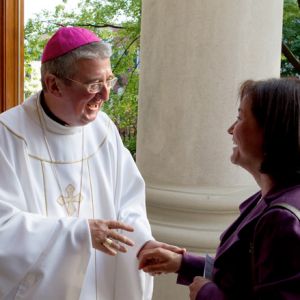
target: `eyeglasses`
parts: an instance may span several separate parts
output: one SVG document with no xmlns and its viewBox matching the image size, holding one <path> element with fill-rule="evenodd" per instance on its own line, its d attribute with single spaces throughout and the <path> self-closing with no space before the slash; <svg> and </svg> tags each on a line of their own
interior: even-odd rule
<svg viewBox="0 0 300 300">
<path fill-rule="evenodd" d="M 105 84 L 106 86 L 106 87 L 110 89 L 114 87 L 118 79 L 119 78 L 115 77 L 111 79 L 110 79 L 105 82 L 98 82 L 86 84 L 69 78 L 63 78 L 65 79 L 76 83 L 85 87 L 88 93 L 100 93 Z"/>
</svg>

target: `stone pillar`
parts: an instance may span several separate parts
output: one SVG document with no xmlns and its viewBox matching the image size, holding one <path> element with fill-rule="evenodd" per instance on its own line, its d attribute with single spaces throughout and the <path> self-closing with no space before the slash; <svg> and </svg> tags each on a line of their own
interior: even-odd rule
<svg viewBox="0 0 300 300">
<path fill-rule="evenodd" d="M 283 0 L 191 0 L 185 1 L 163 0 L 143 0 L 141 47 L 141 64 L 138 125 L 137 162 L 140 170 L 146 181 L 147 193 L 147 208 L 154 236 L 159 240 L 185 247 L 191 251 L 201 253 L 214 253 L 220 234 L 236 216 L 239 203 L 258 189 L 253 179 L 242 169 L 231 164 L 232 142 L 231 136 L 227 134 L 227 128 L 236 120 L 238 104 L 237 91 L 241 82 L 246 79 L 259 79 L 279 76 L 280 66 L 282 19 Z M 156 278 L 155 285 L 154 300 L 187 299 L 188 290 L 175 285 L 175 276 L 166 275 Z"/>
</svg>

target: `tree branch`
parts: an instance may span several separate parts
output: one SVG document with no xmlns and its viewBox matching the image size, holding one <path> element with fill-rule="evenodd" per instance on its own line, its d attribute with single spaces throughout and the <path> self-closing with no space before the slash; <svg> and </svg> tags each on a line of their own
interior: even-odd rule
<svg viewBox="0 0 300 300">
<path fill-rule="evenodd" d="M 117 25 L 111 24 L 107 24 L 97 25 L 88 23 L 86 24 L 69 24 L 53 23 L 56 25 L 61 27 L 70 26 L 86 27 L 103 28 L 107 28 L 122 29 L 126 29 L 125 27 Z"/>
<path fill-rule="evenodd" d="M 299 61 L 294 55 L 284 42 L 282 42 L 282 51 L 283 55 L 287 58 L 288 62 L 295 68 L 297 72 L 300 72 L 300 63 Z M 297 1 L 300 2 L 300 0 Z"/>
<path fill-rule="evenodd" d="M 298 5 L 300 9 L 300 0 L 296 1 L 298 2 Z"/>
<path fill-rule="evenodd" d="M 123 57 L 125 56 L 128 50 L 135 41 L 139 39 L 140 36 L 139 35 L 135 37 L 126 48 L 115 65 L 113 69 L 113 73 L 115 71 Z"/>
<path fill-rule="evenodd" d="M 127 90 L 127 88 L 133 76 L 133 75 L 137 68 L 139 64 L 140 63 L 138 63 L 131 72 L 130 76 L 129 76 L 127 84 L 124 91 L 121 96 L 119 100 L 120 102 L 122 101 Z"/>
<path fill-rule="evenodd" d="M 117 25 L 111 24 L 105 24 L 99 25 L 91 24 L 87 23 L 89 24 L 76 24 L 73 26 L 86 27 L 102 28 L 108 28 L 121 29 L 125 29 L 125 27 Z"/>
</svg>

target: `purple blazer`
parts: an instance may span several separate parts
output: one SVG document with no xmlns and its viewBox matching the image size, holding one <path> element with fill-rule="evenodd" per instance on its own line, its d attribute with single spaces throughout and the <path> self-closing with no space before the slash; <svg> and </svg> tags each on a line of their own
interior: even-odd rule
<svg viewBox="0 0 300 300">
<path fill-rule="evenodd" d="M 197 300 L 221 300 L 230 299 L 246 300 L 251 299 L 274 300 L 281 299 L 300 300 L 300 223 L 298 218 L 287 209 L 276 207 L 268 207 L 272 204 L 285 202 L 300 209 L 300 184 L 270 194 L 258 203 L 261 194 L 259 192 L 250 197 L 240 205 L 240 215 L 232 225 L 221 235 L 220 244 L 217 250 L 214 265 L 212 282 L 205 284 L 197 295 Z M 178 274 L 177 283 L 186 285 L 190 284 L 195 276 L 203 276 L 204 258 L 185 253 Z"/>
</svg>

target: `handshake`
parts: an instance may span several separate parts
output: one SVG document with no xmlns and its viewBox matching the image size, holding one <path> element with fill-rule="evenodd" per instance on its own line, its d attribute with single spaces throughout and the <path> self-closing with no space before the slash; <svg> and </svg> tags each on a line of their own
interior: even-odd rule
<svg viewBox="0 0 300 300">
<path fill-rule="evenodd" d="M 139 269 L 144 271 L 153 275 L 164 273 L 176 272 L 180 268 L 182 257 L 182 255 L 186 250 L 182 248 L 153 240 L 150 240 L 141 248 L 137 256 L 139 260 Z M 130 232 L 134 231 L 133 227 L 119 221 L 107 220 L 94 220 L 89 220 L 89 225 L 93 247 L 109 255 L 115 256 L 119 252 L 127 252 L 126 246 L 133 246 L 135 243 L 124 235 L 117 232 L 116 230 L 124 230 Z"/>
<path fill-rule="evenodd" d="M 140 251 L 138 255 L 139 263 L 139 268 L 145 272 L 149 273 L 152 275 L 158 275 L 168 273 L 173 273 L 178 271 L 181 265 L 182 258 L 182 254 L 186 252 L 186 249 L 160 242 L 156 241 L 148 241 L 143 247 Z"/>
</svg>

